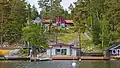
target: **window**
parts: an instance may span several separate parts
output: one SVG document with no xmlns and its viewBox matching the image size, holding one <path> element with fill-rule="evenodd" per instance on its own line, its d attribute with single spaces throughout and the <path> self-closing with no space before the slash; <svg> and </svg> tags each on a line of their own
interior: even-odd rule
<svg viewBox="0 0 120 68">
<path fill-rule="evenodd" d="M 56 55 L 67 55 L 67 49 L 56 49 Z"/>
<path fill-rule="evenodd" d="M 66 52 L 67 52 L 66 49 L 61 49 L 61 55 L 67 55 Z"/>
<path fill-rule="evenodd" d="M 60 49 L 56 49 L 56 55 L 60 55 Z"/>
</svg>

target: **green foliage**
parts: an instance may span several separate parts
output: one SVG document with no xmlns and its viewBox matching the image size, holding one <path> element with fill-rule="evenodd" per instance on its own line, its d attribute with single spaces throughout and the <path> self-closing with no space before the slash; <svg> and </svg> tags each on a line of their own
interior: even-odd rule
<svg viewBox="0 0 120 68">
<path fill-rule="evenodd" d="M 39 0 L 38 3 L 41 9 L 40 14 L 40 16 L 43 18 L 41 19 L 46 18 L 50 19 L 50 24 L 54 23 L 55 23 L 58 16 L 61 16 L 65 19 L 71 19 L 71 15 L 69 14 L 67 10 L 64 10 L 60 3 L 61 3 L 62 0 Z M 63 33 L 66 32 L 64 28 L 55 27 L 54 30 L 51 30 L 50 27 L 51 29 L 51 25 L 50 25 L 49 30 L 50 30 L 48 34 L 46 36 L 49 38 L 46 40 L 53 40 L 57 41 L 57 37 L 59 36 L 59 33 Z"/>
<path fill-rule="evenodd" d="M 88 11 L 87 6 L 87 2 L 79 1 L 75 4 L 77 6 L 73 9 L 72 13 L 73 11 L 73 19 L 75 23 L 75 30 L 79 31 L 80 33 L 84 33 L 86 29 L 86 19 L 88 15 L 88 13 L 87 9 Z"/>
<path fill-rule="evenodd" d="M 93 0 L 91 2 L 90 0 L 89 6 L 90 10 L 89 8 L 89 15 L 91 18 L 90 25 L 91 23 L 91 29 L 92 31 L 91 32 L 93 40 L 93 43 L 96 45 L 101 44 L 100 36 L 101 32 L 100 23 L 100 19 L 102 19 L 101 14 L 104 12 L 102 6 L 103 8 L 103 0 L 100 1 L 100 0 L 99 1 Z M 97 3 L 98 3 L 98 4 L 97 5 Z M 89 23 L 88 22 L 88 24 L 89 24 Z"/>
<path fill-rule="evenodd" d="M 118 29 L 119 25 L 118 21 L 119 22 L 120 22 L 118 18 L 120 9 L 119 8 L 120 2 L 119 2 L 116 0 L 110 0 L 112 1 L 104 0 L 99 0 L 95 1 L 97 0 L 94 0 L 90 1 L 89 7 L 90 9 L 89 8 L 89 13 L 92 18 L 92 28 L 93 30 L 91 31 L 95 32 L 93 34 L 93 42 L 97 41 L 99 41 L 95 43 L 99 44 L 103 49 L 107 47 L 108 47 L 109 43 L 111 43 L 117 40 L 118 38 L 119 40 L 119 35 L 120 35 L 118 31 L 115 31 Z"/>
<path fill-rule="evenodd" d="M 119 30 L 120 32 L 119 26 L 120 28 L 120 23 L 119 25 L 120 19 L 120 8 L 119 4 L 120 6 L 120 1 L 116 0 L 85 0 L 83 1 L 79 1 L 75 3 L 75 8 L 72 8 L 72 12 L 74 23 L 75 21 L 75 27 L 77 31 L 78 29 L 78 28 L 83 32 L 85 31 L 86 33 L 86 30 L 89 31 L 92 36 L 92 40 L 94 44 L 95 45 L 96 45 L 103 49 L 109 46 L 109 43 L 115 42 L 118 38 L 119 40 L 120 35 Z M 85 23 L 85 25 L 81 25 L 84 23 Z M 81 13 L 84 12 L 86 13 Z M 86 24 L 86 27 L 83 26 L 85 26 Z M 82 28 L 83 27 L 83 30 Z"/>
<path fill-rule="evenodd" d="M 2 7 L 2 9 L 1 7 L 2 11 L 0 11 L 0 16 L 1 14 L 0 18 L 0 22 L 3 21 L 0 28 L 0 35 L 3 39 L 2 38 L 3 42 L 14 42 L 18 43 L 20 41 L 22 34 L 22 28 L 26 26 L 27 20 L 31 21 L 33 19 L 37 16 L 38 16 L 38 13 L 35 7 L 33 6 L 31 9 L 31 5 L 26 3 L 25 0 L 10 0 L 9 2 L 4 4 L 0 4 Z M 3 1 L 6 2 L 6 0 Z M 7 6 L 2 6 L 4 5 L 5 5 Z"/>
<path fill-rule="evenodd" d="M 20 1 L 22 0 L 12 0 L 12 2 L 11 0 L 9 4 L 11 5 L 8 6 L 9 10 L 3 10 L 3 12 L 5 13 L 2 14 L 8 15 L 4 17 L 7 17 L 5 23 L 4 21 L 4 26 L 3 24 L 4 28 L 1 30 L 3 30 L 2 32 L 3 36 L 2 34 L 4 42 L 6 41 L 7 42 L 18 42 L 18 41 L 21 37 L 21 29 L 24 25 L 25 27 L 25 24 L 26 20 L 25 20 L 27 15 L 25 14 L 27 14 L 26 11 L 26 2 L 24 0 Z M 9 13 L 6 13 L 4 11 L 7 11 Z"/>
<path fill-rule="evenodd" d="M 27 26 L 22 29 L 23 33 L 22 41 L 23 39 L 23 41 L 27 41 L 31 44 L 29 45 L 32 45 L 36 47 L 40 47 L 44 48 L 48 47 L 46 41 L 46 39 L 43 25 L 29 24 L 31 25 Z"/>
<path fill-rule="evenodd" d="M 78 35 L 79 40 L 79 47 L 81 47 L 82 43 L 82 41 L 81 34 L 85 32 L 86 30 L 86 22 L 88 21 L 86 21 L 88 14 L 88 13 L 87 9 L 88 11 L 87 6 L 87 1 L 85 2 L 81 1 L 77 1 L 75 5 L 76 7 L 72 9 L 73 18 L 74 24 L 75 33 L 76 32 L 78 32 L 79 36 Z"/>
<path fill-rule="evenodd" d="M 21 55 L 24 56 L 28 56 L 29 52 L 29 49 L 22 49 L 20 52 Z"/>
<path fill-rule="evenodd" d="M 32 9 L 31 12 L 31 19 L 34 20 L 35 20 L 36 17 L 39 17 L 39 14 L 35 6 L 33 5 L 31 9 Z"/>
<path fill-rule="evenodd" d="M 61 16 L 66 19 L 70 19 L 71 18 L 70 15 L 66 9 L 65 11 L 61 5 L 60 6 L 61 0 L 39 0 L 38 3 L 40 7 L 42 10 L 41 12 L 40 10 L 40 16 L 44 18 L 47 18 L 52 20 L 51 23 L 55 22 L 57 17 L 60 16 Z"/>
<path fill-rule="evenodd" d="M 108 21 L 105 19 L 105 17 L 100 21 L 101 27 L 101 31 L 102 31 L 100 35 L 101 36 L 100 40 L 102 40 L 102 47 L 100 48 L 104 48 L 108 47 L 109 43 L 111 39 L 110 38 L 110 33 L 109 29 L 110 29 Z"/>
<path fill-rule="evenodd" d="M 116 0 L 112 0 L 110 1 L 106 0 L 105 3 L 106 13 L 107 19 L 109 23 L 110 28 L 110 32 L 112 39 L 111 37 L 112 40 L 110 41 L 114 41 L 119 38 L 119 34 L 118 36 L 119 32 L 119 28 L 120 24 L 119 25 L 120 19 L 119 15 L 120 17 L 120 8 L 119 4 L 120 6 L 120 1 Z"/>
</svg>

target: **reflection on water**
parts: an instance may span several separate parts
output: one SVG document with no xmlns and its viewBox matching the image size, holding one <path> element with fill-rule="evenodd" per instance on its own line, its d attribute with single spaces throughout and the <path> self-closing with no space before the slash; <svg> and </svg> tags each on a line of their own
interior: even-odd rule
<svg viewBox="0 0 120 68">
<path fill-rule="evenodd" d="M 79 63 L 79 68 L 120 68 L 120 61 L 81 61 L 83 62 Z"/>
<path fill-rule="evenodd" d="M 0 61 L 0 68 L 72 68 L 71 64 L 72 64 L 73 61 L 69 61 L 65 60 L 67 61 L 63 60 L 65 61 L 61 60 L 62 61 L 58 60 L 60 61 L 46 61 L 36 62 L 22 61 Z M 82 61 L 80 62 L 75 62 L 77 63 L 77 67 L 75 68 L 120 68 L 120 61 Z"/>
<path fill-rule="evenodd" d="M 71 63 L 72 65 L 72 61 L 65 61 L 61 60 L 63 61 L 44 61 L 36 62 L 22 61 L 10 61 L 0 62 L 0 68 L 72 68 Z M 76 61 L 76 63 L 77 63 L 77 62 Z"/>
</svg>

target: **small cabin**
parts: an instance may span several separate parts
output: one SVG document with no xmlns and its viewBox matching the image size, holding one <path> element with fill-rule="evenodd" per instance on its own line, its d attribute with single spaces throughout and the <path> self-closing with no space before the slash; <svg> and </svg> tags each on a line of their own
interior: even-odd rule
<svg viewBox="0 0 120 68">
<path fill-rule="evenodd" d="M 106 52 L 107 56 L 120 56 L 120 43 L 112 43 L 114 44 L 110 44 L 110 47 L 106 49 Z"/>
<path fill-rule="evenodd" d="M 47 51 L 47 55 L 52 56 L 77 56 L 77 51 L 79 48 L 73 46 L 75 45 L 66 44 L 58 43 L 56 44 L 49 44 L 49 47 L 51 48 L 47 49 L 46 53 Z"/>
</svg>

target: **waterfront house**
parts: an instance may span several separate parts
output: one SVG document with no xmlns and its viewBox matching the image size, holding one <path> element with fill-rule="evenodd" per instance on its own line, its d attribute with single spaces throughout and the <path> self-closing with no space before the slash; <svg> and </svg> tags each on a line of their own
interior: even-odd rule
<svg viewBox="0 0 120 68">
<path fill-rule="evenodd" d="M 74 45 L 66 44 L 60 43 L 56 43 L 58 44 L 49 44 L 49 47 L 51 48 L 47 49 L 46 53 L 47 51 L 47 55 L 52 56 L 77 56 L 77 50 L 81 48 L 74 47 Z"/>
<path fill-rule="evenodd" d="M 110 44 L 110 48 L 109 46 L 105 51 L 106 51 L 106 55 L 109 56 L 120 56 L 120 43 L 117 42 L 115 43 Z"/>
</svg>

